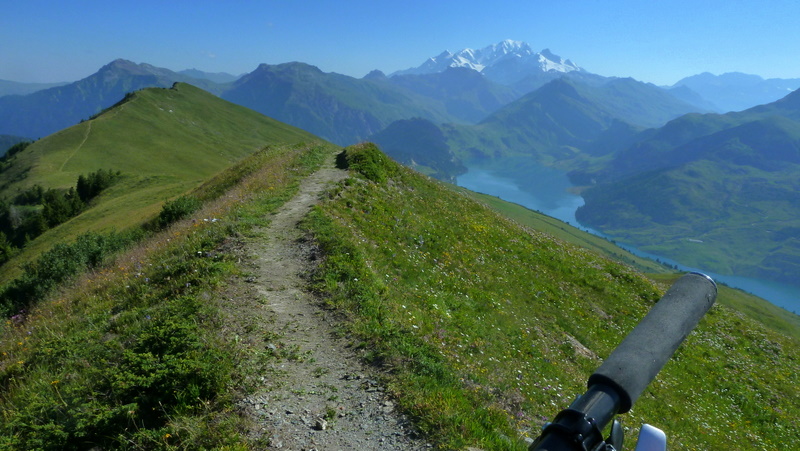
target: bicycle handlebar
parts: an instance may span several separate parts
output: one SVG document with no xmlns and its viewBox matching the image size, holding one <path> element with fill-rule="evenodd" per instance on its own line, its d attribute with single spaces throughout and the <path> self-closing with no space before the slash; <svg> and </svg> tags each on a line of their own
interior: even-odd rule
<svg viewBox="0 0 800 451">
<path fill-rule="evenodd" d="M 697 273 L 689 273 L 678 279 L 640 322 L 594 373 L 589 378 L 588 385 L 601 384 L 608 385 L 617 390 L 621 400 L 619 414 L 628 412 L 641 394 L 713 304 L 717 294 L 716 284 L 708 276 Z"/>
<path fill-rule="evenodd" d="M 602 431 L 616 414 L 628 412 L 641 394 L 715 301 L 717 294 L 716 284 L 710 277 L 699 273 L 689 273 L 678 279 L 633 330 L 589 378 L 586 393 L 557 415 L 553 422 L 546 426 L 539 438 L 529 447 L 530 451 L 557 450 L 582 450 L 607 449 L 602 437 Z M 614 428 L 619 430 L 615 446 L 617 450 L 622 446 L 621 428 Z"/>
</svg>

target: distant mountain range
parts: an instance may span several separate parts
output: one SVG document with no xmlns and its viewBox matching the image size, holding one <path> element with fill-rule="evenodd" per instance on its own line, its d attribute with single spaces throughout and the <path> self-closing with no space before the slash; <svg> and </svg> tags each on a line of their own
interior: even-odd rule
<svg viewBox="0 0 800 451">
<path fill-rule="evenodd" d="M 443 151 L 438 157 L 430 159 L 445 162 L 443 167 L 434 167 L 432 172 L 454 176 L 452 169 L 459 167 L 449 164 L 451 152 L 468 166 L 522 156 L 543 164 L 572 168 L 580 167 L 592 157 L 608 154 L 624 149 L 644 129 L 662 125 L 672 119 L 697 110 L 694 106 L 670 95 L 669 91 L 630 79 L 607 79 L 604 84 L 587 84 L 571 78 L 560 78 L 502 107 L 476 124 L 440 124 L 440 129 L 448 145 L 446 150 L 439 146 L 431 147 Z M 407 143 L 403 146 L 400 135 L 392 140 L 392 146 L 383 150 L 400 161 L 406 161 L 405 155 L 412 153 L 418 136 L 431 136 L 429 128 L 435 124 L 417 121 L 404 126 Z M 369 138 L 382 145 L 380 134 Z"/>
<path fill-rule="evenodd" d="M 146 64 L 137 64 L 124 60 L 116 60 L 85 79 L 67 85 L 41 90 L 25 96 L 0 96 L 0 133 L 36 138 L 44 136 L 86 119 L 119 101 L 128 92 L 146 87 L 168 87 L 175 82 L 186 82 L 277 119 L 308 130 L 337 144 L 345 145 L 360 141 L 382 130 L 394 121 L 416 117 L 438 122 L 474 123 L 524 94 L 527 90 L 499 84 L 479 72 L 465 68 L 446 68 L 442 72 L 388 77 L 376 71 L 361 79 L 321 71 L 316 67 L 297 62 L 274 65 L 262 64 L 252 72 L 238 78 L 224 73 L 211 74 L 195 70 L 176 72 Z M 509 62 L 499 56 L 501 45 L 494 58 L 482 57 L 483 70 L 487 71 Z M 551 70 L 551 62 L 545 66 L 530 67 L 535 71 Z M 517 50 L 524 50 L 528 45 L 518 46 Z"/>
<path fill-rule="evenodd" d="M 709 73 L 705 73 L 681 79 L 671 88 L 687 87 L 710 103 L 714 111 L 722 113 L 734 111 L 741 111 L 754 106 L 776 101 L 800 87 L 800 78 L 788 79 L 764 79 L 760 76 L 740 73 L 728 73 L 717 76 Z"/>
<path fill-rule="evenodd" d="M 263 64 L 231 85 L 222 95 L 224 99 L 252 109 L 268 116 L 301 128 L 340 145 L 358 142 L 381 130 L 396 120 L 412 117 L 422 117 L 441 122 L 450 119 L 442 103 L 389 83 L 368 78 L 359 79 L 334 73 L 325 73 L 311 65 L 296 62 L 276 65 Z"/>
<path fill-rule="evenodd" d="M 569 60 L 553 54 L 548 48 L 536 53 L 530 45 L 520 41 L 507 40 L 476 50 L 468 48 L 455 52 L 445 51 L 439 55 L 429 58 L 419 66 L 391 73 L 392 78 L 403 75 L 440 73 L 449 68 L 460 67 L 475 70 L 493 82 L 514 87 L 519 90 L 529 92 L 554 79 L 566 76 L 586 82 L 604 83 L 605 78 L 588 72 Z M 704 110 L 719 112 L 739 111 L 758 105 L 775 101 L 800 87 L 800 78 L 788 79 L 764 79 L 757 75 L 738 73 L 719 74 L 703 73 L 685 78 L 666 88 L 673 95 Z"/>
<path fill-rule="evenodd" d="M 333 73 L 324 73 L 317 68 L 303 63 L 289 63 L 278 65 L 262 65 L 231 83 L 218 84 L 208 78 L 220 79 L 219 75 L 188 71 L 179 73 L 145 64 L 137 64 L 124 60 L 116 60 L 85 79 L 66 85 L 42 90 L 26 95 L 0 96 L 0 133 L 37 139 L 87 119 L 120 101 L 126 93 L 147 87 L 169 87 L 176 82 L 185 82 L 272 117 L 305 129 L 338 144 L 353 144 L 383 129 L 397 119 L 422 117 L 438 122 L 476 120 L 516 96 L 507 89 L 497 88 L 498 94 L 491 94 L 491 83 L 482 79 L 469 81 L 473 73 L 461 72 L 448 77 L 432 74 L 430 80 L 405 80 L 396 84 L 386 77 L 367 77 L 360 79 Z M 466 87 L 451 97 L 442 93 L 456 86 Z M 458 104 L 470 104 L 469 109 L 458 108 Z"/>
<path fill-rule="evenodd" d="M 603 82 L 606 78 L 584 70 L 569 60 L 553 54 L 548 48 L 538 52 L 533 51 L 530 45 L 520 41 L 506 40 L 477 50 L 468 48 L 455 52 L 445 51 L 437 56 L 429 58 L 418 67 L 395 72 L 391 74 L 391 78 L 408 75 L 426 75 L 440 73 L 452 68 L 466 68 L 477 72 L 491 82 L 513 88 L 520 96 L 532 91 L 557 78 L 567 77 L 585 82 Z"/>
<path fill-rule="evenodd" d="M 512 84 L 532 74 L 540 72 L 549 72 L 566 73 L 583 70 L 577 65 L 554 54 L 548 49 L 537 52 L 533 51 L 529 44 L 520 41 L 506 40 L 499 43 L 477 50 L 467 48 L 454 53 L 446 51 L 437 56 L 429 58 L 418 67 L 395 72 L 390 76 L 427 74 L 443 72 L 448 68 L 455 67 L 467 68 L 481 73 L 491 80 L 503 84 Z"/>
<path fill-rule="evenodd" d="M 252 72 L 238 77 L 227 73 L 208 73 L 194 69 L 177 72 L 147 64 L 137 64 L 124 60 L 116 60 L 101 68 L 97 73 L 76 82 L 56 86 L 0 82 L 0 133 L 36 139 L 88 118 L 119 101 L 128 92 L 146 87 L 169 87 L 175 82 L 189 83 L 222 97 L 312 132 L 341 145 L 352 144 L 382 130 L 394 121 L 419 117 L 438 123 L 475 124 L 501 108 L 554 80 L 565 77 L 586 86 L 605 86 L 611 79 L 588 72 L 569 60 L 558 56 L 546 49 L 536 53 L 526 42 L 507 40 L 478 50 L 468 49 L 440 54 L 427 60 L 418 67 L 396 72 L 387 76 L 377 70 L 361 79 L 321 71 L 313 66 L 301 63 L 261 65 Z M 726 92 L 735 92 L 742 108 L 774 100 L 787 90 L 800 85 L 800 80 L 764 80 L 759 77 L 727 74 L 719 77 L 703 74 L 682 80 L 670 88 L 657 88 L 685 104 L 692 105 L 692 111 L 721 111 L 733 105 L 733 100 L 724 98 Z M 637 118 L 638 123 L 648 126 L 661 125 Z M 632 108 L 642 110 L 650 107 L 640 105 Z"/>
<path fill-rule="evenodd" d="M 450 119 L 458 122 L 469 123 L 476 123 L 483 119 L 486 115 L 519 98 L 524 92 L 492 81 L 474 70 L 462 67 L 447 67 L 443 71 L 426 74 L 417 74 L 395 75 L 390 78 L 379 72 L 373 72 L 366 77 L 372 80 L 397 86 L 419 95 L 441 103 Z"/>
<path fill-rule="evenodd" d="M 5 80 L 0 80 L 0 97 L 10 95 L 25 95 L 48 88 L 69 84 L 65 82 L 61 83 L 23 83 Z"/>
<path fill-rule="evenodd" d="M 220 84 L 231 83 L 239 79 L 242 75 L 238 76 L 230 75 L 232 74 L 222 72 L 214 73 L 210 73 L 202 71 L 195 69 L 186 69 L 188 70 L 183 70 L 177 73 L 196 79 L 201 79 L 208 80 Z"/>
</svg>

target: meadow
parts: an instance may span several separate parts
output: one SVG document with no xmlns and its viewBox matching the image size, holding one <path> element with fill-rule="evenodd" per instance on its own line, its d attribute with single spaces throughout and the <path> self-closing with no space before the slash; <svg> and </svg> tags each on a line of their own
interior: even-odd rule
<svg viewBox="0 0 800 451">
<path fill-rule="evenodd" d="M 658 299 L 668 284 L 655 281 L 629 267 L 502 217 L 482 203 L 389 161 L 368 143 L 346 149 L 351 168 L 357 172 L 311 215 L 307 227 L 317 236 L 327 257 L 317 276 L 317 288 L 333 308 L 347 312 L 349 321 L 342 328 L 374 363 L 387 371 L 387 384 L 403 406 L 444 448 L 524 449 L 524 438 L 536 436 L 542 425 L 584 391 L 586 379 Z M 774 449 L 792 441 L 798 429 L 798 348 L 796 338 L 781 333 L 728 306 L 723 299 L 707 315 L 622 422 L 631 435 L 645 421 L 666 430 L 670 449 Z"/>
</svg>

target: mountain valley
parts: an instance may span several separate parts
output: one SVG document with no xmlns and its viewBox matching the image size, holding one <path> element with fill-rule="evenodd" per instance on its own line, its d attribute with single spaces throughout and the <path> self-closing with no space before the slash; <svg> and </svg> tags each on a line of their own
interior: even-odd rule
<svg viewBox="0 0 800 451">
<path fill-rule="evenodd" d="M 800 271 L 800 250 L 797 239 L 800 184 L 796 184 L 800 176 L 800 93 L 794 92 L 777 102 L 726 115 L 688 115 L 671 122 L 661 129 L 642 133 L 636 143 L 620 152 L 601 169 L 593 172 L 574 174 L 575 179 L 592 180 L 597 184 L 582 192 L 587 204 L 576 212 L 580 221 L 649 251 L 681 261 L 691 266 L 709 268 L 716 272 L 762 278 L 796 285 Z"/>
</svg>

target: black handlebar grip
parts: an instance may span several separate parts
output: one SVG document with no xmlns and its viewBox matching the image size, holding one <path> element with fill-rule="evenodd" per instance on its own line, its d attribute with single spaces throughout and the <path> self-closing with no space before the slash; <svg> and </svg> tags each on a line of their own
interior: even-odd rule
<svg viewBox="0 0 800 451">
<path fill-rule="evenodd" d="M 717 294 L 716 284 L 710 277 L 699 273 L 689 273 L 678 279 L 633 330 L 611 354 L 588 380 L 588 385 L 601 384 L 609 386 L 619 393 L 620 399 L 620 413 L 628 412 L 641 394 L 715 301 Z"/>
</svg>

